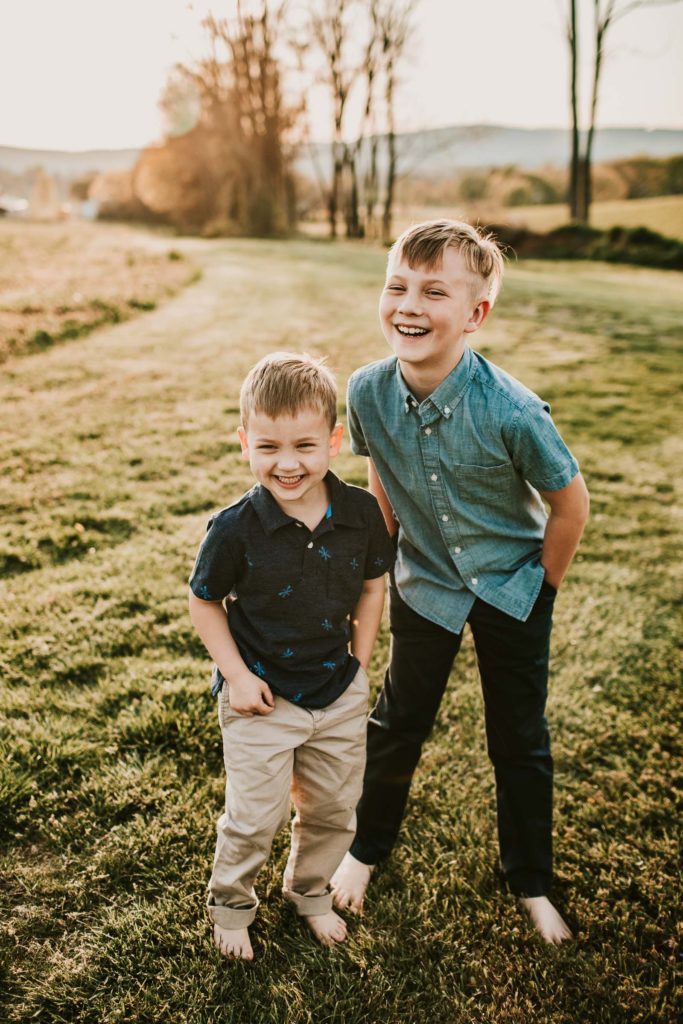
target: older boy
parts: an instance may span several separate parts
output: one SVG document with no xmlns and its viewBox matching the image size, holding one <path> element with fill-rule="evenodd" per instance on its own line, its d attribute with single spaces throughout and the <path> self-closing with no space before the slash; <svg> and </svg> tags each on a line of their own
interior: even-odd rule
<svg viewBox="0 0 683 1024">
<path fill-rule="evenodd" d="M 553 426 L 547 403 L 468 347 L 467 338 L 482 326 L 495 299 L 503 271 L 503 259 L 496 243 L 465 223 L 445 220 L 423 223 L 403 233 L 389 253 L 387 278 L 380 302 L 380 325 L 395 356 L 357 371 L 349 382 L 348 409 L 352 451 L 369 457 L 370 489 L 377 497 L 391 532 L 398 530 L 398 554 L 390 598 L 392 650 L 384 687 L 368 724 L 368 757 L 356 839 L 333 879 L 336 905 L 358 912 L 374 865 L 389 854 L 396 840 L 421 748 L 432 727 L 467 621 L 473 634 L 483 690 L 488 750 L 495 772 L 501 865 L 510 890 L 519 896 L 544 940 L 558 944 L 571 934 L 548 898 L 552 877 L 551 821 L 552 763 L 545 710 L 550 632 L 554 597 L 576 550 L 587 518 L 588 496 L 576 462 Z M 551 509 L 547 519 L 539 491 Z"/>
<path fill-rule="evenodd" d="M 276 353 L 262 359 L 248 374 L 241 391 L 240 443 L 258 483 L 247 494 L 211 518 L 190 581 L 190 615 L 215 664 L 214 692 L 220 691 L 219 714 L 228 779 L 225 812 L 218 822 L 218 840 L 208 894 L 215 944 L 225 956 L 250 960 L 254 956 L 248 932 L 259 904 L 252 886 L 277 831 L 289 818 L 290 790 L 297 812 L 292 825 L 292 844 L 284 878 L 284 892 L 323 945 L 344 941 L 347 925 L 333 910 L 329 880 L 352 841 L 364 767 L 368 680 L 366 670 L 382 614 L 385 574 L 395 554 L 375 498 L 362 489 L 346 485 L 329 471 L 329 462 L 339 451 L 343 427 L 336 422 L 336 386 L 325 366 L 307 356 Z M 227 616 L 222 602 L 230 597 Z"/>
</svg>

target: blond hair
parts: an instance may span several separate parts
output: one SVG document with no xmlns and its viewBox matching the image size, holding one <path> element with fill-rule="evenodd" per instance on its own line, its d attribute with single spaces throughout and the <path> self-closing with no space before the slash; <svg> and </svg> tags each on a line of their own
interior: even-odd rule
<svg viewBox="0 0 683 1024">
<path fill-rule="evenodd" d="M 249 372 L 243 383 L 240 394 L 240 410 L 242 426 L 247 429 L 250 415 L 255 412 L 260 412 L 273 419 L 283 416 L 294 416 L 304 409 L 320 410 L 332 431 L 337 421 L 337 390 L 334 376 L 324 364 L 324 358 L 315 358 L 305 353 L 275 352 L 263 357 Z"/>
<path fill-rule="evenodd" d="M 500 289 L 504 267 L 503 253 L 493 235 L 484 234 L 474 227 L 462 221 L 440 219 L 421 223 L 410 227 L 399 236 L 388 253 L 388 267 L 396 260 L 405 259 L 412 270 L 421 265 L 431 270 L 441 263 L 446 248 L 452 247 L 462 254 L 468 270 L 482 280 L 486 287 L 486 298 L 493 304 Z"/>
</svg>

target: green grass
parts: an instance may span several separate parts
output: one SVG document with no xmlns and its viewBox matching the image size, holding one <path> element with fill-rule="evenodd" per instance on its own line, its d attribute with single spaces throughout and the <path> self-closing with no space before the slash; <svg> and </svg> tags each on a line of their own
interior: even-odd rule
<svg viewBox="0 0 683 1024">
<path fill-rule="evenodd" d="M 593 496 L 593 515 L 580 553 L 557 604 L 550 710 L 557 770 L 556 849 L 559 903 L 577 934 L 577 942 L 559 949 L 542 947 L 497 879 L 492 777 L 484 746 L 482 707 L 469 638 L 418 772 L 400 846 L 374 881 L 365 912 L 342 949 L 322 950 L 304 933 L 279 893 L 288 837 L 281 833 L 258 885 L 263 907 L 253 930 L 255 963 L 228 964 L 211 947 L 202 908 L 224 788 L 220 736 L 208 685 L 208 661 L 186 618 L 185 583 L 209 511 L 235 498 L 250 482 L 236 444 L 238 386 L 246 369 L 262 353 L 282 346 L 328 354 L 342 384 L 353 367 L 385 354 L 374 313 L 384 262 L 380 253 L 343 245 L 226 241 L 191 244 L 203 278 L 160 309 L 60 347 L 6 362 L 0 387 L 2 600 L 0 812 L 0 913 L 4 1018 L 11 1022 L 233 1022 L 237 1024 L 579 1024 L 674 1022 L 681 1008 L 673 975 L 679 951 L 676 786 L 680 782 L 676 692 L 680 587 L 675 568 L 680 541 L 681 417 L 676 401 L 680 369 L 681 275 L 614 266 L 530 263 L 512 266 L 498 308 L 476 340 L 478 348 L 551 401 L 557 422 L 579 458 Z M 336 467 L 348 480 L 362 483 L 365 467 L 345 450 Z M 377 687 L 388 648 L 384 629 L 370 673 Z"/>
</svg>

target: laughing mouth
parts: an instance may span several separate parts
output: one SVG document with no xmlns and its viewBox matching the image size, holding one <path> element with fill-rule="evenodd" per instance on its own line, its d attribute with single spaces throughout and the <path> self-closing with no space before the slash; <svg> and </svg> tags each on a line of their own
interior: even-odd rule
<svg viewBox="0 0 683 1024">
<path fill-rule="evenodd" d="M 395 329 L 402 335 L 408 337 L 421 337 L 429 333 L 429 330 L 425 328 L 400 324 L 394 324 Z"/>
<path fill-rule="evenodd" d="M 298 485 L 304 478 L 304 474 L 299 474 L 301 475 L 291 476 L 275 475 L 275 479 L 282 485 L 288 487 L 292 487 Z"/>
</svg>

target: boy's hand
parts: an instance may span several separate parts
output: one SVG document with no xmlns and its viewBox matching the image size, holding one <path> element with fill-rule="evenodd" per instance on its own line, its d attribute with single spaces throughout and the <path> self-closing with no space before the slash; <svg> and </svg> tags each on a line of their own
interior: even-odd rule
<svg viewBox="0 0 683 1024">
<path fill-rule="evenodd" d="M 244 716 L 263 715 L 269 715 L 274 709 L 274 697 L 267 683 L 251 672 L 247 672 L 238 678 L 232 677 L 229 686 L 229 702 L 232 709 L 239 714 Z"/>
</svg>

